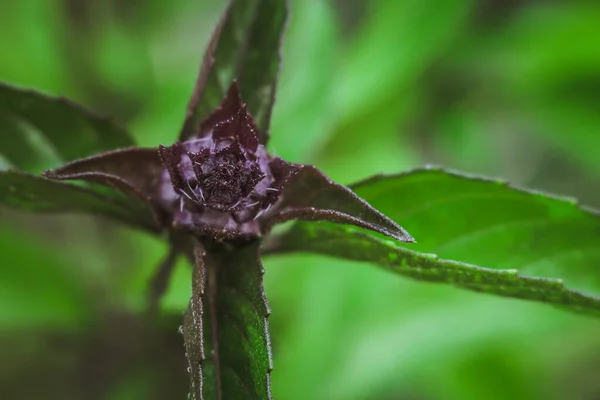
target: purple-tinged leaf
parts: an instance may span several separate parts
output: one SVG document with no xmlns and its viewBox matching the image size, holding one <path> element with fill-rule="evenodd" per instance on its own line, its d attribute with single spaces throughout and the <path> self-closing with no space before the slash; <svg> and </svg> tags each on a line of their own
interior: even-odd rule
<svg viewBox="0 0 600 400">
<path fill-rule="evenodd" d="M 101 152 L 123 147 L 133 146 L 134 142 L 125 131 L 107 119 L 103 118 L 64 98 L 56 98 L 28 90 L 19 89 L 5 84 L 0 84 L 0 154 L 15 167 L 33 172 L 68 161 L 89 156 Z"/>
<path fill-rule="evenodd" d="M 263 270 L 258 251 L 259 241 L 231 244 L 219 243 L 198 244 L 192 282 L 192 297 L 184 318 L 183 330 L 191 382 L 191 399 L 198 400 L 227 399 L 271 399 L 269 371 L 273 368 L 267 317 L 270 313 L 263 287 Z"/>
<path fill-rule="evenodd" d="M 266 144 L 271 113 L 275 97 L 276 84 L 280 61 L 279 50 L 287 13 L 286 0 L 231 0 L 222 17 L 205 52 L 203 63 L 194 91 L 190 100 L 186 117 L 180 136 L 180 140 L 186 140 L 195 134 L 201 121 L 209 115 L 220 103 L 232 81 L 237 79 L 243 96 L 248 105 L 248 110 L 256 121 L 261 133 L 261 143 Z"/>
<path fill-rule="evenodd" d="M 402 242 L 414 242 L 413 238 L 399 225 L 375 209 L 345 186 L 335 183 L 313 166 L 297 165 L 295 171 L 288 172 L 292 175 L 283 188 L 282 199 L 264 217 L 265 230 L 269 229 L 273 224 L 295 219 L 318 221 L 328 221 L 353 225 L 380 233 Z M 287 173 L 284 169 L 281 173 Z"/>
<path fill-rule="evenodd" d="M 68 163 L 58 168 L 44 172 L 43 175 L 49 178 L 59 180 L 81 180 L 115 188 L 143 203 L 150 205 L 156 214 L 156 218 L 161 222 L 164 218 L 162 208 L 156 200 L 162 188 L 164 168 L 156 149 L 142 148 L 128 148 L 111 151 Z"/>
<path fill-rule="evenodd" d="M 116 193 L 100 193 L 90 189 L 52 180 L 18 171 L 0 171 L 0 204 L 10 207 L 27 211 L 48 212 L 85 212 L 108 217 L 135 227 L 140 227 L 157 233 L 160 227 L 156 221 L 151 210 L 138 203 Z"/>
</svg>

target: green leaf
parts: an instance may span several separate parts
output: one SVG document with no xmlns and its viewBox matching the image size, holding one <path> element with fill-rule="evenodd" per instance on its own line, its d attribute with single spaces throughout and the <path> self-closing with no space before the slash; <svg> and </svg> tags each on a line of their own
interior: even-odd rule
<svg viewBox="0 0 600 400">
<path fill-rule="evenodd" d="M 284 28 L 287 13 L 286 2 L 282 0 L 231 0 L 216 29 L 205 53 L 203 64 L 192 96 L 189 103 L 187 115 L 179 139 L 185 140 L 194 134 L 200 121 L 207 117 L 221 102 L 233 80 L 237 79 L 244 99 L 261 132 L 263 144 L 267 142 L 270 117 L 275 97 L 276 81 L 280 62 L 279 47 Z"/>
<path fill-rule="evenodd" d="M 0 155 L 15 167 L 33 172 L 39 171 L 64 162 L 112 149 L 134 145 L 133 141 L 124 130 L 106 119 L 95 115 L 82 107 L 64 98 L 55 98 L 31 91 L 20 89 L 4 84 L 0 84 Z"/>
<path fill-rule="evenodd" d="M 199 244 L 196 253 L 196 263 L 192 280 L 192 297 L 184 319 L 183 329 L 191 384 L 190 394 L 192 399 L 200 400 L 219 399 L 271 399 L 269 371 L 273 368 L 267 317 L 270 313 L 263 287 L 263 270 L 258 251 L 259 242 L 252 242 L 235 247 L 227 244 Z"/>
<path fill-rule="evenodd" d="M 141 203 L 125 197 L 113 191 L 105 191 L 95 190 L 51 180 L 34 175 L 19 171 L 0 171 L 0 204 L 27 211 L 48 212 L 85 212 L 108 217 L 135 227 L 142 228 L 155 232 L 160 231 L 152 211 Z"/>
<path fill-rule="evenodd" d="M 387 216 L 409 228 L 418 240 L 409 250 L 397 244 L 347 228 L 298 224 L 289 231 L 271 242 L 268 252 L 310 251 L 348 259 L 375 263 L 399 274 L 422 280 L 448 283 L 476 291 L 544 302 L 564 307 L 571 310 L 597 313 L 600 308 L 600 275 L 597 267 L 600 263 L 598 240 L 600 236 L 600 219 L 597 213 L 580 207 L 576 201 L 512 187 L 504 182 L 433 169 L 422 169 L 394 176 L 379 176 L 352 186 L 354 191 Z"/>
<path fill-rule="evenodd" d="M 110 217 L 134 226 L 158 231 L 156 219 L 148 205 L 127 198 L 114 190 L 90 186 L 86 188 L 55 182 L 11 168 L 34 172 L 62 164 L 66 161 L 85 157 L 100 152 L 135 144 L 125 131 L 108 120 L 95 115 L 80 106 L 62 98 L 55 98 L 31 91 L 16 88 L 0 83 L 0 203 L 16 208 L 32 211 L 67 212 L 89 212 Z"/>
</svg>

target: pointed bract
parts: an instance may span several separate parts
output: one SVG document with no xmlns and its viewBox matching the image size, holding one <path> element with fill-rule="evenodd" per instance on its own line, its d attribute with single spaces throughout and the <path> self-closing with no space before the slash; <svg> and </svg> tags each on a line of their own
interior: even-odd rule
<svg viewBox="0 0 600 400">
<path fill-rule="evenodd" d="M 307 165 L 299 165 L 284 185 L 281 200 L 267 214 L 263 219 L 264 229 L 268 231 L 273 224 L 293 219 L 298 219 L 318 221 L 329 221 L 338 223 L 349 224 L 375 231 L 402 242 L 414 242 L 413 238 L 399 225 L 375 209 L 345 186 L 333 182 L 315 167 Z"/>
<path fill-rule="evenodd" d="M 164 168 L 155 149 L 141 148 L 126 148 L 103 153 L 90 157 L 70 162 L 61 167 L 42 173 L 45 177 L 58 180 L 81 180 L 115 188 L 134 198 L 150 205 L 155 213 L 157 220 L 164 221 L 165 211 L 156 200 L 160 192 L 161 175 Z"/>
<path fill-rule="evenodd" d="M 160 233 L 161 227 L 152 210 L 144 203 L 125 197 L 114 191 L 106 191 L 102 192 L 79 186 L 53 180 L 19 171 L 0 171 L 0 204 L 28 211 L 62 213 L 83 212 L 108 217 L 121 223 L 140 228 L 153 233 Z"/>
<path fill-rule="evenodd" d="M 238 84 L 235 80 L 231 85 L 219 107 L 206 118 L 200 125 L 195 137 L 200 138 L 204 138 L 211 135 L 214 140 L 222 140 L 228 138 L 232 138 L 237 139 L 242 146 L 252 151 L 256 151 L 259 143 L 259 136 L 258 129 L 252 117 L 248 114 L 246 106 L 242 101 L 239 90 Z"/>
</svg>

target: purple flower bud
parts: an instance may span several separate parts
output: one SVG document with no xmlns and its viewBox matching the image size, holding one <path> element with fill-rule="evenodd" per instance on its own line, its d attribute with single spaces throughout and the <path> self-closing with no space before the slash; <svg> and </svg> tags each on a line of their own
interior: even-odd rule
<svg viewBox="0 0 600 400">
<path fill-rule="evenodd" d="M 256 220 L 278 200 L 283 185 L 295 166 L 268 154 L 264 146 L 259 143 L 258 129 L 241 100 L 237 86 L 233 84 L 220 107 L 201 123 L 196 135 L 188 141 L 176 143 L 170 147 L 159 146 L 159 153 L 167 172 L 163 179 L 162 197 L 166 207 L 173 210 L 173 223 L 223 238 L 241 235 L 260 235 L 260 228 Z"/>
<path fill-rule="evenodd" d="M 281 159 L 270 155 L 260 141 L 257 127 L 242 101 L 235 81 L 220 106 L 201 123 L 193 137 L 168 147 L 162 146 L 157 149 L 132 148 L 115 150 L 69 163 L 55 170 L 47 171 L 45 175 L 53 179 L 79 179 L 117 188 L 127 195 L 144 202 L 152 209 L 152 219 L 147 225 L 159 225 L 172 231 L 184 230 L 196 236 L 217 240 L 231 240 L 255 238 L 269 231 L 274 224 L 296 219 L 319 221 L 323 220 L 354 225 L 381 233 L 400 241 L 411 242 L 413 238 L 396 223 L 380 213 L 346 187 L 335 183 L 313 166 L 288 163 Z"/>
</svg>

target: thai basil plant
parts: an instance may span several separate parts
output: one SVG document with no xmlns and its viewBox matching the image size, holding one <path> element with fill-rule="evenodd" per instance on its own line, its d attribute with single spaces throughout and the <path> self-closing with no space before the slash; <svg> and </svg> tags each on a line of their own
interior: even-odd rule
<svg viewBox="0 0 600 400">
<path fill-rule="evenodd" d="M 268 152 L 269 122 L 275 99 L 280 45 L 287 13 L 284 0 L 232 0 L 213 33 L 178 137 L 152 148 L 137 147 L 123 129 L 66 100 L 4 85 L 0 86 L 0 150 L 7 166 L 0 173 L 0 201 L 5 205 L 32 211 L 89 212 L 162 236 L 172 248 L 149 284 L 147 317 L 154 318 L 177 256 L 185 256 L 192 265 L 190 303 L 181 320 L 191 399 L 271 399 L 269 373 L 273 367 L 268 321 L 270 309 L 263 289 L 261 255 L 290 252 L 312 252 L 375 264 L 399 275 L 429 281 L 442 282 L 477 291 L 549 303 L 569 310 L 598 314 L 600 299 L 592 294 L 596 286 L 576 271 L 599 259 L 582 256 L 570 270 L 545 266 L 539 261 L 565 249 L 577 249 L 576 233 L 600 233 L 600 221 L 596 213 L 579 207 L 574 201 L 511 187 L 506 183 L 428 167 L 392 176 L 377 176 L 347 187 L 334 182 L 313 166 L 288 162 Z M 24 157 L 11 150 L 26 140 L 26 134 L 11 116 L 15 115 L 36 127 L 66 163 L 38 175 L 26 172 L 36 153 Z M 448 225 L 472 252 L 471 259 L 443 260 L 432 254 L 453 237 L 437 237 L 436 226 Z M 410 217 L 423 209 L 428 215 L 425 227 Z M 298 221 L 276 234 L 271 231 L 275 225 L 292 220 Z M 516 253 L 520 258 L 518 265 L 531 266 L 518 271 L 510 263 Z M 419 244 L 402 245 L 415 241 L 399 224 L 415 231 Z M 518 204 L 505 210 L 504 203 Z M 451 249 L 444 256 L 452 259 Z"/>
</svg>

